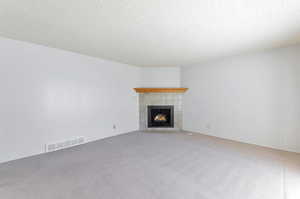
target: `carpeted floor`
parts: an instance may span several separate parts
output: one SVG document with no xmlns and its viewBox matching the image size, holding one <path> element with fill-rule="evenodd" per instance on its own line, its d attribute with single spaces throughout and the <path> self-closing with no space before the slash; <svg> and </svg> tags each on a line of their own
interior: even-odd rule
<svg viewBox="0 0 300 199">
<path fill-rule="evenodd" d="M 7 199 L 300 199 L 300 154 L 285 152 L 211 137 L 198 134 L 189 135 L 183 132 L 179 133 L 155 133 L 133 132 L 130 133 L 98 141 L 68 149 L 2 164 L 0 164 L 0 198 Z"/>
</svg>

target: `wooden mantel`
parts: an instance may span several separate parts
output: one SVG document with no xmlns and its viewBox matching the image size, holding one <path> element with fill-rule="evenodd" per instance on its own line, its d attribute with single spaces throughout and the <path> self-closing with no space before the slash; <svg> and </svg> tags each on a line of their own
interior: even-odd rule
<svg viewBox="0 0 300 199">
<path fill-rule="evenodd" d="M 134 88 L 134 90 L 138 93 L 183 93 L 187 91 L 189 89 L 187 88 Z"/>
</svg>

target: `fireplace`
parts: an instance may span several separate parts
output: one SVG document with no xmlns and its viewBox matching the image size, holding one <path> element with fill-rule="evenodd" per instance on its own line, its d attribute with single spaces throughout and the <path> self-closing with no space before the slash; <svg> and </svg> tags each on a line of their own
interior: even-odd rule
<svg viewBox="0 0 300 199">
<path fill-rule="evenodd" d="M 183 102 L 183 94 L 188 88 L 135 88 L 135 91 L 139 93 L 139 129 L 143 131 L 177 131 L 182 129 L 183 117 L 182 100 Z"/>
<path fill-rule="evenodd" d="M 148 106 L 148 128 L 174 128 L 174 106 L 170 105 L 166 106 Z"/>
</svg>

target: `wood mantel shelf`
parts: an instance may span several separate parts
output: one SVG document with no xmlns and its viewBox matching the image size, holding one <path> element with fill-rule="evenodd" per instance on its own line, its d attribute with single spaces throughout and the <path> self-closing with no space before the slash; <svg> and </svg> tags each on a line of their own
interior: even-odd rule
<svg viewBox="0 0 300 199">
<path fill-rule="evenodd" d="M 134 88 L 134 90 L 138 93 L 183 93 L 187 91 L 189 89 L 187 88 Z"/>
</svg>

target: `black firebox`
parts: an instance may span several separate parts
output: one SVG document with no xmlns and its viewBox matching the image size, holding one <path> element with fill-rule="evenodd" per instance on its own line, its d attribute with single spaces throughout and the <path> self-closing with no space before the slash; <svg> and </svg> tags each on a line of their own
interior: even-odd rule
<svg viewBox="0 0 300 199">
<path fill-rule="evenodd" d="M 174 126 L 174 106 L 170 105 L 166 106 L 148 106 L 148 128 L 173 128 Z"/>
</svg>

